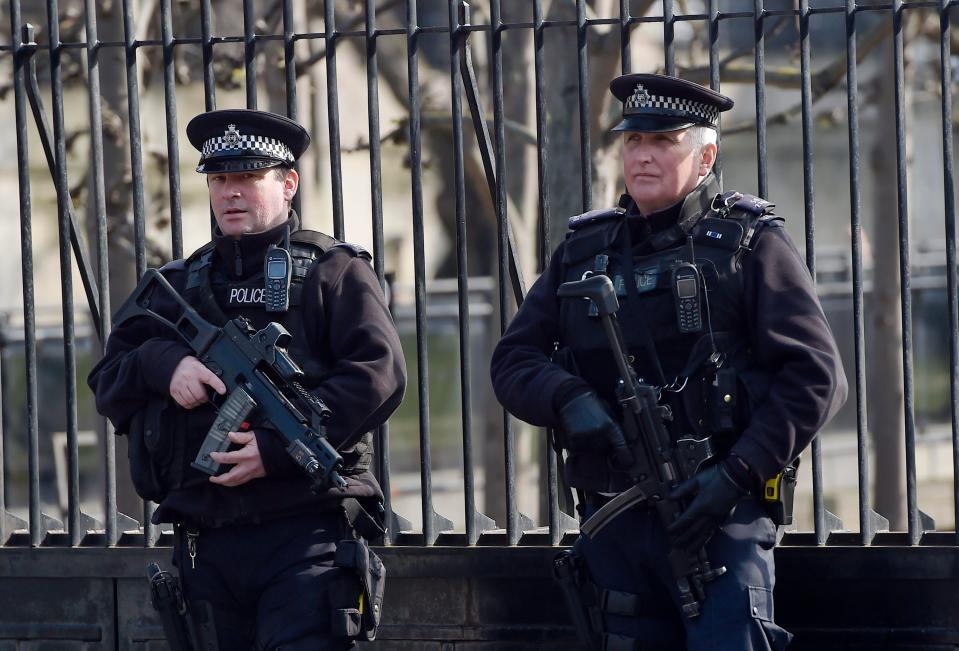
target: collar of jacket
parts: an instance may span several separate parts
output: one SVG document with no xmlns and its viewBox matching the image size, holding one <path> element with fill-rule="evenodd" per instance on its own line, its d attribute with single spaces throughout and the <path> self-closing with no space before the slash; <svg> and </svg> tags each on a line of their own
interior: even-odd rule
<svg viewBox="0 0 959 651">
<path fill-rule="evenodd" d="M 660 250 L 672 247 L 685 240 L 688 234 L 699 220 L 709 211 L 713 197 L 722 191 L 717 177 L 711 171 L 705 179 L 684 198 L 674 225 L 654 233 L 650 236 L 649 243 L 654 250 Z M 647 217 L 652 221 L 656 214 L 675 212 L 676 204 Z M 634 202 L 627 211 L 627 216 L 640 213 Z"/>
<path fill-rule="evenodd" d="M 299 218 L 295 211 L 291 210 L 288 219 L 275 227 L 262 232 L 245 234 L 238 238 L 223 235 L 218 226 L 214 228 L 213 242 L 221 265 L 229 278 L 235 280 L 247 278 L 262 271 L 266 252 L 271 244 L 279 245 L 282 241 L 287 228 L 292 232 L 299 229 Z"/>
</svg>

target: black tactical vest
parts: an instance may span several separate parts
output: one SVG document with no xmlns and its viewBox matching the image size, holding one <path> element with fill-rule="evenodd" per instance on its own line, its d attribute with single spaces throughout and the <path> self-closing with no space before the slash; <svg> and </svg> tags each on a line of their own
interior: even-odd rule
<svg viewBox="0 0 959 651">
<path fill-rule="evenodd" d="M 202 317 L 219 326 L 226 324 L 227 316 L 223 310 L 240 310 L 256 329 L 261 329 L 272 321 L 279 322 L 293 336 L 287 351 L 304 372 L 304 386 L 308 389 L 316 389 L 325 371 L 334 361 L 323 358 L 323 352 L 310 345 L 302 310 L 304 283 L 314 264 L 332 249 L 340 247 L 348 249 L 354 254 L 368 260 L 372 258 L 362 247 L 342 242 L 320 232 L 300 230 L 290 234 L 290 251 L 292 262 L 289 309 L 282 313 L 267 313 L 263 307 L 264 278 L 262 269 L 241 281 L 230 279 L 212 264 L 215 251 L 212 242 L 194 252 L 186 261 L 187 276 L 184 297 Z M 357 475 L 369 469 L 372 459 L 372 432 L 367 432 L 355 444 L 339 451 L 344 460 L 343 475 Z M 190 411 L 187 417 L 212 420 L 206 412 L 212 409 L 201 407 Z M 192 475 L 194 471 L 186 470 L 186 476 Z"/>
<path fill-rule="evenodd" d="M 713 434 L 720 450 L 729 447 L 748 422 L 751 407 L 764 398 L 767 382 L 750 357 L 745 319 L 742 262 L 759 228 L 781 225 L 781 219 L 772 215 L 772 204 L 756 197 L 731 192 L 714 196 L 705 212 L 694 211 L 669 229 L 651 234 L 638 255 L 630 249 L 624 201 L 619 208 L 595 211 L 572 218 L 564 255 L 564 282 L 581 279 L 593 274 L 605 274 L 612 280 L 620 302 L 618 317 L 635 372 L 647 383 L 665 388 L 661 402 L 670 406 L 674 417 L 670 427 L 673 436 Z M 577 372 L 618 413 L 615 390 L 619 379 L 600 318 L 586 301 L 565 299 L 560 304 L 561 346 L 567 349 Z M 694 258 L 700 272 L 703 331 L 691 334 L 680 332 L 671 278 L 676 265 Z M 629 486 L 629 480 L 610 471 L 606 459 L 586 454 L 569 458 L 568 476 L 571 485 L 590 490 L 621 490 Z M 626 282 L 631 274 L 637 292 L 627 291 Z"/>
</svg>

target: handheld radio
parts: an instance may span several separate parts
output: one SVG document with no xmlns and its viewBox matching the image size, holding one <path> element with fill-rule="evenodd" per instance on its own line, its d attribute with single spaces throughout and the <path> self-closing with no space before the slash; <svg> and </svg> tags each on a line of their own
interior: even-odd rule
<svg viewBox="0 0 959 651">
<path fill-rule="evenodd" d="M 284 312 L 288 310 L 289 304 L 289 289 L 291 280 L 292 260 L 290 253 L 283 248 L 272 245 L 268 249 L 264 264 L 265 289 L 264 296 L 265 308 L 267 312 Z"/>
<path fill-rule="evenodd" d="M 698 271 L 695 265 L 685 261 L 674 268 L 672 280 L 672 288 L 676 310 L 678 330 L 682 333 L 695 333 L 703 330 L 699 276 Z"/>
</svg>

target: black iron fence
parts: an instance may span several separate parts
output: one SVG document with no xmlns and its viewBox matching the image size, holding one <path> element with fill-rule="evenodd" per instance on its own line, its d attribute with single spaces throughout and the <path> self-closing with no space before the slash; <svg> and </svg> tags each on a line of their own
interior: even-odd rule
<svg viewBox="0 0 959 651">
<path fill-rule="evenodd" d="M 836 330 L 851 331 L 847 362 L 853 393 L 859 526 L 855 533 L 833 534 L 842 526 L 824 502 L 822 443 L 817 438 L 808 456 L 813 487 L 811 531 L 786 534 L 790 543 L 870 545 L 880 536 L 905 544 L 955 543 L 918 507 L 914 301 L 918 290 L 935 291 L 943 311 L 930 327 L 949 360 L 939 375 L 943 425 L 951 431 L 953 522 L 959 507 L 959 354 L 952 105 L 953 1 L 830 5 L 774 3 L 575 2 L 473 3 L 451 1 L 273 2 L 236 2 L 113 2 L 109 16 L 93 2 L 9 2 L 9 41 L 0 50 L 9 67 L 15 117 L 22 298 L 14 300 L 23 336 L 7 337 L 0 353 L 21 361 L 0 366 L 5 459 L 0 468 L 0 543 L 7 545 L 157 545 L 165 535 L 149 524 L 150 503 L 134 514 L 120 512 L 116 444 L 108 425 L 90 414 L 83 376 L 110 331 L 111 286 L 128 286 L 158 257 L 183 257 L 187 186 L 181 189 L 180 120 L 193 71 L 202 81 L 202 105 L 190 106 L 190 116 L 242 91 L 247 108 L 264 101 L 313 126 L 315 138 L 329 143 L 326 155 L 314 146 L 315 180 L 329 197 L 307 207 L 328 206 L 333 236 L 350 239 L 346 204 L 358 193 L 369 195 L 368 239 L 379 280 L 390 287 L 414 381 L 406 404 L 408 439 L 395 419 L 377 433 L 378 472 L 389 501 L 396 494 L 391 452 L 401 440 L 413 447 L 419 472 L 419 526 L 411 527 L 390 503 L 392 544 L 559 544 L 575 525 L 557 483 L 557 460 L 547 446 L 536 447 L 534 460 L 520 462 L 517 423 L 491 405 L 484 359 L 523 296 L 530 273 L 542 269 L 567 217 L 606 199 L 618 180 L 603 166 L 616 150 L 605 131 L 612 109 L 602 88 L 610 75 L 640 67 L 699 79 L 727 92 L 739 87 L 740 123 L 727 124 L 721 168 L 727 181 L 754 176 L 743 187 L 764 196 L 795 193 L 791 226 L 801 236 L 809 269 L 838 301 L 829 316 Z M 905 532 L 889 534 L 873 503 L 872 429 L 889 423 L 867 423 L 867 380 L 901 388 Z M 435 509 L 433 459 L 437 412 L 443 406 L 442 436 L 455 438 L 463 514 L 455 524 Z M 866 347 L 868 313 L 882 311 L 877 291 L 893 289 L 895 347 L 902 361 L 896 375 L 876 375 Z M 54 452 L 41 422 L 52 408 L 62 410 L 64 522 L 45 514 L 41 458 Z M 893 160 L 891 182 L 861 156 L 860 109 Z M 40 285 L 37 262 L 49 244 L 33 235 L 56 220 L 60 297 L 53 282 Z M 41 383 L 44 341 L 62 340 L 61 385 L 49 393 Z M 145 76 L 161 77 L 162 125 L 142 121 L 141 88 Z M 917 268 L 910 225 L 934 232 L 936 265 Z M 116 154 L 104 155 L 104 138 L 124 143 L 126 183 L 119 191 L 105 175 Z M 367 188 L 348 178 L 342 160 L 368 149 Z M 341 142 L 341 128 L 365 109 L 364 141 L 354 148 Z M 941 157 L 937 178 L 909 177 L 913 160 Z M 817 171 L 827 187 L 838 173 L 849 175 L 843 196 L 816 194 Z M 100 431 L 97 463 L 82 458 L 84 426 Z M 519 492 L 540 492 L 538 522 L 521 513 Z M 344 106 L 340 91 L 364 84 L 366 107 Z M 121 56 L 124 79 L 103 79 L 100 70 L 111 56 Z M 85 512 L 82 483 L 99 489 L 97 519 Z M 126 229 L 132 264 L 125 267 L 111 247 Z M 399 105 L 396 127 L 385 134 L 380 112 L 387 103 Z M 832 151 L 843 129 L 848 140 L 842 157 L 814 156 L 814 146 Z M 939 148 L 909 147 L 921 131 L 936 131 Z M 38 307 L 58 302 L 62 316 L 38 323 Z M 147 206 L 158 197 L 169 222 L 158 228 Z M 516 483 L 530 464 L 542 478 L 529 490 Z M 864 181 L 872 185 L 870 206 L 888 221 L 864 215 Z M 920 183 L 921 210 L 910 210 L 909 183 Z M 26 477 L 15 500 L 3 491 L 14 475 Z M 98 25 L 109 20 L 119 27 L 108 41 L 98 38 Z M 150 187 L 150 169 L 163 168 L 166 188 Z M 895 204 L 879 205 L 882 188 L 895 186 Z M 143 150 L 151 133 L 162 133 L 163 148 Z M 869 223 L 876 255 L 864 250 L 864 224 Z M 87 99 L 86 116 L 77 117 L 78 86 Z M 108 84 L 126 98 L 107 106 Z M 817 258 L 817 242 L 841 253 Z M 75 268 L 86 300 L 75 301 Z M 87 144 L 81 155 L 69 151 L 81 135 Z M 744 145 L 741 133 L 755 133 L 755 145 Z M 893 130 L 882 131 L 884 115 L 891 114 Z M 878 245 L 891 232 L 892 253 Z M 476 501 L 480 473 L 486 500 Z M 305 89 L 315 96 L 303 113 Z M 524 204 L 519 179 L 529 181 Z M 917 105 L 922 119 L 906 122 Z M 236 22 L 237 31 L 213 30 Z M 42 199 L 55 195 L 56 210 Z M 380 97 L 385 82 L 393 95 Z"/>
</svg>

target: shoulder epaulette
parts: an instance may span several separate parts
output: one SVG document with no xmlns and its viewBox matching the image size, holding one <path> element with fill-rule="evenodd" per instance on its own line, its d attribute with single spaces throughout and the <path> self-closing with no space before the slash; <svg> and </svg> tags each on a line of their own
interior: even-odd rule
<svg viewBox="0 0 959 651">
<path fill-rule="evenodd" d="M 209 241 L 202 246 L 195 250 L 189 255 L 184 258 L 188 262 L 195 260 L 207 253 L 211 252 L 215 249 L 215 245 L 213 241 Z"/>
<path fill-rule="evenodd" d="M 733 205 L 733 207 L 758 216 L 766 215 L 772 213 L 775 206 L 775 204 L 755 195 L 743 194 Z"/>
<path fill-rule="evenodd" d="M 359 257 L 369 261 L 372 260 L 372 256 L 366 249 L 359 245 L 347 242 L 340 242 L 336 244 L 334 248 L 341 248 L 350 251 L 354 257 Z"/>
<path fill-rule="evenodd" d="M 734 211 L 745 213 L 755 216 L 761 216 L 771 214 L 775 208 L 774 204 L 760 197 L 735 191 L 729 191 L 718 195 L 713 198 L 711 207 L 712 211 L 722 217 L 734 216 Z"/>
<path fill-rule="evenodd" d="M 293 231 L 290 235 L 290 241 L 294 244 L 302 244 L 311 245 L 319 249 L 321 253 L 325 253 L 338 244 L 338 240 L 322 232 L 305 229 Z"/>
<path fill-rule="evenodd" d="M 295 244 L 300 243 L 314 246 L 319 249 L 321 253 L 326 253 L 336 248 L 343 249 L 349 252 L 355 257 L 361 257 L 367 260 L 371 260 L 372 256 L 366 249 L 359 245 L 347 242 L 343 242 L 321 232 L 303 229 L 295 232 L 291 234 L 291 243 Z"/>
<path fill-rule="evenodd" d="M 169 271 L 181 271 L 186 269 L 186 259 L 176 259 L 178 260 L 173 260 L 161 266 L 159 270 L 161 273 Z"/>
<path fill-rule="evenodd" d="M 621 217 L 626 213 L 623 209 L 619 207 L 609 208 L 593 210 L 573 217 L 569 219 L 568 226 L 569 230 L 576 230 L 588 225 Z"/>
</svg>

